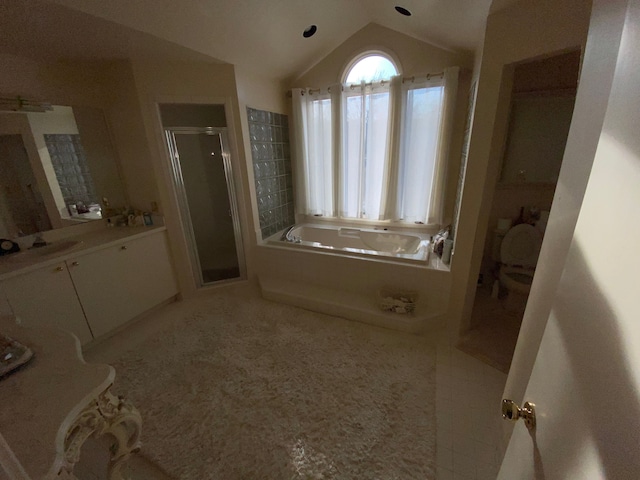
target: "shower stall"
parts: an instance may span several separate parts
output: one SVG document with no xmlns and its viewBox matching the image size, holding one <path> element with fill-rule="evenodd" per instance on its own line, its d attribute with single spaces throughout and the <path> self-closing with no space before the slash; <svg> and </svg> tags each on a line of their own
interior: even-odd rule
<svg viewBox="0 0 640 480">
<path fill-rule="evenodd" d="M 229 152 L 226 127 L 165 127 L 165 136 L 170 155 L 174 184 L 196 284 L 199 287 L 217 282 L 246 277 L 237 201 L 233 178 L 232 164 Z"/>
</svg>

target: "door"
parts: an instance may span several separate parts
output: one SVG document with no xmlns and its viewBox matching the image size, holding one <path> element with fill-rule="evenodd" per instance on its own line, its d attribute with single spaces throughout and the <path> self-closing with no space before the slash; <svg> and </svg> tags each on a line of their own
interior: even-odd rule
<svg viewBox="0 0 640 480">
<path fill-rule="evenodd" d="M 39 327 L 58 328 L 69 331 L 75 334 L 83 345 L 94 338 L 87 322 L 66 266 L 64 262 L 55 264 L 4 280 L 0 284 L 0 288 L 5 295 L 13 313 L 24 327 Z"/>
<path fill-rule="evenodd" d="M 595 1 L 589 41 L 593 41 L 591 33 L 599 21 L 613 26 L 612 15 L 619 15 L 618 30 L 595 40 L 620 43 L 605 118 L 586 191 L 561 278 L 524 397 L 520 400 L 536 404 L 537 428 L 530 433 L 523 423 L 515 425 L 498 478 L 502 480 L 633 479 L 640 478 L 640 456 L 636 453 L 640 442 L 640 216 L 640 87 L 640 0 L 623 0 L 615 2 Z M 597 60 L 583 68 L 604 67 Z M 560 260 L 541 257 L 540 262 Z"/>
<path fill-rule="evenodd" d="M 177 293 L 177 289 L 171 264 L 169 258 L 168 242 L 164 231 L 131 240 L 71 259 L 66 262 L 79 299 L 93 334 L 97 338 L 111 331 L 130 320 L 169 299 Z"/>
<path fill-rule="evenodd" d="M 226 136 L 223 129 L 213 129 L 173 128 L 165 131 L 172 158 L 174 178 L 182 215 L 183 226 L 189 240 L 194 274 L 200 285 L 240 277 L 243 270 L 241 236 L 230 159 L 226 147 Z"/>
</svg>

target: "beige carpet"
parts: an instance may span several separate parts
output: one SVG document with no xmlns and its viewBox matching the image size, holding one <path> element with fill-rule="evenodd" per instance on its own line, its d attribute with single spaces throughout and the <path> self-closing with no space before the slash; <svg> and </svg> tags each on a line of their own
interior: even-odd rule
<svg viewBox="0 0 640 480">
<path fill-rule="evenodd" d="M 422 338 L 343 320 L 263 300 L 249 287 L 227 289 L 197 302 L 169 322 L 114 363 L 117 373 L 115 392 L 126 394 L 143 414 L 143 453 L 176 479 L 435 479 L 435 350 Z"/>
</svg>

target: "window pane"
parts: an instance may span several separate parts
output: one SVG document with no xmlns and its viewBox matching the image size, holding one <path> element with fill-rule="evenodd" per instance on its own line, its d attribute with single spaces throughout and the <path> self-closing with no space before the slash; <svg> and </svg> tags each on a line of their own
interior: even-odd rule
<svg viewBox="0 0 640 480">
<path fill-rule="evenodd" d="M 360 60 L 352 67 L 347 76 L 346 81 L 347 84 L 366 82 L 376 82 L 382 80 L 388 80 L 393 76 L 397 75 L 396 69 L 390 60 L 383 56 L 379 55 L 370 55 Z"/>
<path fill-rule="evenodd" d="M 406 94 L 406 105 L 402 128 L 398 193 L 398 205 L 397 218 L 401 219 L 406 222 L 426 222 L 429 209 L 429 204 L 440 130 L 442 104 L 444 87 L 438 86 L 408 90 Z"/>
</svg>

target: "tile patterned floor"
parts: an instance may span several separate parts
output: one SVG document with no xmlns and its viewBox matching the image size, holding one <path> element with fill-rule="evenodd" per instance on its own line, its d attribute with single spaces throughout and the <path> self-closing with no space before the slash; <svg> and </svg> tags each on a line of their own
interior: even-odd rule
<svg viewBox="0 0 640 480">
<path fill-rule="evenodd" d="M 506 379 L 505 374 L 456 349 L 444 335 L 438 340 L 437 349 L 436 405 L 437 425 L 437 480 L 495 480 L 506 446 L 504 425 L 500 415 L 500 403 Z"/>
</svg>

